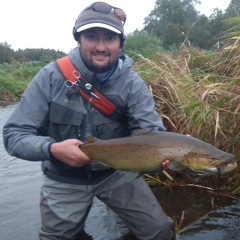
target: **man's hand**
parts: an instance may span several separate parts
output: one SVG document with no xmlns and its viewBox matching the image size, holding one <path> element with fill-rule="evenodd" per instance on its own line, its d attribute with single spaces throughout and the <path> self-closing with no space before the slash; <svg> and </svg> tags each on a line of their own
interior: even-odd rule
<svg viewBox="0 0 240 240">
<path fill-rule="evenodd" d="M 165 172 L 171 171 L 173 170 L 169 170 L 168 167 L 167 167 L 170 162 L 171 161 L 167 160 L 163 162 L 162 165 L 163 170 L 167 171 Z"/>
<path fill-rule="evenodd" d="M 58 160 L 72 167 L 81 167 L 85 165 L 90 163 L 91 161 L 79 148 L 78 146 L 84 143 L 76 139 L 70 139 L 61 142 L 53 143 L 51 146 L 50 150 L 53 156 Z"/>
</svg>

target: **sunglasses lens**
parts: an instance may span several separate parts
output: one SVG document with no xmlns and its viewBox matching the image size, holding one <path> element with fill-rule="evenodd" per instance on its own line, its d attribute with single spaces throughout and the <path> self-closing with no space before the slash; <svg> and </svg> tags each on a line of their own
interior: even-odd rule
<svg viewBox="0 0 240 240">
<path fill-rule="evenodd" d="M 98 2 L 93 5 L 93 9 L 98 12 L 100 12 L 106 14 L 110 13 L 110 12 L 112 8 L 110 5 L 100 2 Z"/>
<path fill-rule="evenodd" d="M 110 13 L 112 9 L 114 9 L 114 13 L 119 20 L 122 21 L 123 24 L 123 26 L 126 20 L 126 15 L 124 11 L 122 9 L 113 7 L 112 6 L 102 2 L 96 2 L 90 5 L 90 6 L 83 10 L 83 12 L 91 8 L 95 11 L 98 12 L 106 14 L 108 14 Z"/>
<path fill-rule="evenodd" d="M 118 8 L 115 8 L 115 14 L 124 24 L 126 20 L 126 15 L 124 11 Z"/>
</svg>

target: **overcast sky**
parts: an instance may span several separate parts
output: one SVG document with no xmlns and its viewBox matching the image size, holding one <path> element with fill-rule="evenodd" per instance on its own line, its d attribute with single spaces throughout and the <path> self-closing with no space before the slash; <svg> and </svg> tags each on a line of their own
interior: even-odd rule
<svg viewBox="0 0 240 240">
<path fill-rule="evenodd" d="M 0 43 L 7 42 L 13 49 L 40 48 L 53 49 L 63 51 L 67 53 L 77 45 L 73 38 L 72 31 L 75 21 L 82 9 L 91 4 L 95 0 L 70 0 L 66 1 L 56 0 L 42 0 L 38 1 L 30 0 L 5 0 L 1 2 L 0 23 Z M 144 18 L 149 15 L 155 4 L 155 0 L 143 0 L 139 1 L 131 0 L 106 0 L 105 2 L 123 9 L 127 15 L 127 21 L 125 25 L 125 32 L 128 33 L 132 32 L 136 29 L 142 29 Z M 231 0 L 201 0 L 202 4 L 197 7 L 198 10 L 208 16 L 212 13 L 214 8 L 225 10 Z"/>
</svg>

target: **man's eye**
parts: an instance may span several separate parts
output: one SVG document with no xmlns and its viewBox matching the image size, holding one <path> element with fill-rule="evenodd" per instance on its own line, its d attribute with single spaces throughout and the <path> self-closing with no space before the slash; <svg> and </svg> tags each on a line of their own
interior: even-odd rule
<svg viewBox="0 0 240 240">
<path fill-rule="evenodd" d="M 95 39 L 95 36 L 91 34 L 87 35 L 87 38 L 91 40 L 91 39 Z"/>
<path fill-rule="evenodd" d="M 108 41 L 112 41 L 116 38 L 113 36 L 109 36 L 108 39 Z"/>
</svg>

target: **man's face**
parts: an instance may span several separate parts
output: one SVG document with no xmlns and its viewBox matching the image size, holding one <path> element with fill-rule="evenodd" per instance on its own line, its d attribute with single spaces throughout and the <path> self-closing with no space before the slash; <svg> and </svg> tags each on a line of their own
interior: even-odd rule
<svg viewBox="0 0 240 240">
<path fill-rule="evenodd" d="M 79 39 L 78 44 L 80 51 L 81 56 L 84 62 L 89 69 L 97 73 L 103 73 L 108 71 L 115 65 L 118 60 L 118 56 L 120 49 L 120 35 L 109 30 L 102 28 L 91 28 L 82 32 Z"/>
</svg>

